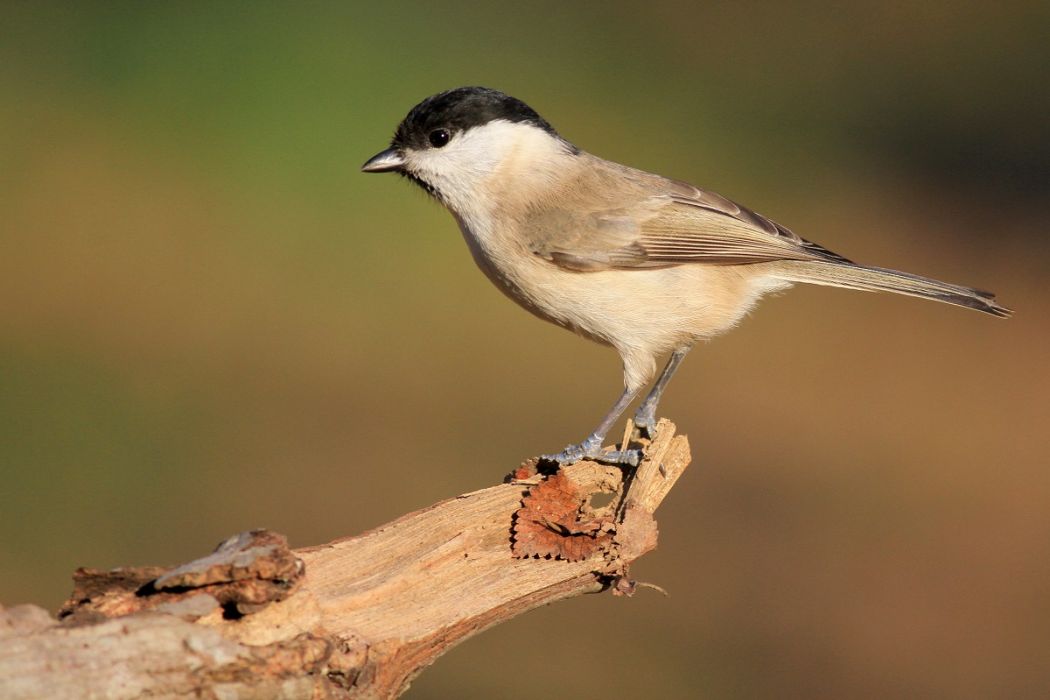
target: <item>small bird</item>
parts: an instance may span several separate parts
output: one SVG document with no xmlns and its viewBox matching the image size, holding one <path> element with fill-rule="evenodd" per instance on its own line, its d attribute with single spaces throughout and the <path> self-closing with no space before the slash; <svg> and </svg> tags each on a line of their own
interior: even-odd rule
<svg viewBox="0 0 1050 700">
<path fill-rule="evenodd" d="M 861 265 L 802 238 L 783 226 L 709 190 L 605 160 L 575 147 L 527 104 L 492 88 L 460 87 L 431 96 L 414 106 L 397 128 L 390 146 L 362 165 L 364 173 L 395 172 L 411 180 L 444 205 L 456 219 L 477 265 L 500 290 L 536 316 L 616 349 L 624 365 L 624 391 L 589 437 L 546 458 L 566 465 L 585 458 L 636 465 L 637 450 L 602 451 L 606 435 L 631 402 L 655 376 L 658 358 L 669 353 L 669 362 L 633 416 L 635 426 L 652 434 L 660 397 L 685 356 L 698 341 L 722 334 L 735 326 L 764 295 L 804 283 L 871 291 L 887 291 L 963 306 L 1003 318 L 1012 312 L 996 302 L 992 293 L 888 269 Z"/>
</svg>

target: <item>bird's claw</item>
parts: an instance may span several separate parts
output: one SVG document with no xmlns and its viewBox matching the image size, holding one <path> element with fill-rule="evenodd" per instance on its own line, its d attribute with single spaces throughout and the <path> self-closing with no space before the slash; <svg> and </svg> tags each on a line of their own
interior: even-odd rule
<svg viewBox="0 0 1050 700">
<path fill-rule="evenodd" d="M 556 463 L 563 466 L 567 466 L 587 458 L 594 459 L 600 454 L 601 448 L 600 444 L 596 444 L 590 437 L 582 443 L 569 445 L 559 453 L 545 455 L 541 456 L 543 460 Z"/>
<path fill-rule="evenodd" d="M 602 439 L 592 435 L 581 443 L 568 446 L 559 453 L 541 456 L 543 460 L 556 463 L 562 466 L 568 466 L 584 459 L 588 459 L 605 464 L 636 466 L 640 463 L 641 453 L 637 449 L 626 450 L 602 451 Z"/>
<path fill-rule="evenodd" d="M 644 405 L 634 416 L 632 422 L 634 426 L 642 436 L 650 438 L 654 437 L 657 421 L 654 410 L 645 410 Z"/>
<path fill-rule="evenodd" d="M 597 461 L 605 464 L 616 465 L 623 465 L 632 467 L 636 467 L 640 464 L 641 458 L 641 450 L 637 449 L 630 449 L 626 450 L 616 450 L 604 452 L 594 459 Z"/>
</svg>

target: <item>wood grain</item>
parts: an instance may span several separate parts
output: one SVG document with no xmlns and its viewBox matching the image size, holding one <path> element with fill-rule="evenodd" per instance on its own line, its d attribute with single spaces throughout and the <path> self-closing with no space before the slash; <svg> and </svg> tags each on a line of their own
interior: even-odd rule
<svg viewBox="0 0 1050 700">
<path fill-rule="evenodd" d="M 212 554 L 176 568 L 124 568 L 111 571 L 77 570 L 75 591 L 56 619 L 33 605 L 0 610 L 0 697 L 15 700 L 34 698 L 277 698 L 391 698 L 403 692 L 414 677 L 455 644 L 496 624 L 553 601 L 608 589 L 627 596 L 635 589 L 628 572 L 630 563 L 656 546 L 655 511 L 691 460 L 687 441 L 669 421 L 661 420 L 651 441 L 635 438 L 644 456 L 636 471 L 585 461 L 561 470 L 569 490 L 560 492 L 562 517 L 545 538 L 546 555 L 520 556 L 513 547 L 515 519 L 531 491 L 541 507 L 542 492 L 533 490 L 549 476 L 535 473 L 537 460 L 525 464 L 507 482 L 446 500 L 365 533 L 318 546 L 290 550 L 282 535 L 265 531 L 246 532 L 228 539 Z M 580 561 L 567 560 L 558 538 L 600 537 L 599 547 L 570 550 L 594 552 Z M 579 509 L 566 515 L 565 493 L 579 498 Z M 592 505 L 592 495 L 613 494 L 607 506 Z"/>
</svg>

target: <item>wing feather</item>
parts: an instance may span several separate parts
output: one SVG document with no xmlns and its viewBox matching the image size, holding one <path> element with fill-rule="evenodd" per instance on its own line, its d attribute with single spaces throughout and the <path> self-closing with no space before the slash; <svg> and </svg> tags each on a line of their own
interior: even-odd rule
<svg viewBox="0 0 1050 700">
<path fill-rule="evenodd" d="M 581 199 L 576 208 L 533 210 L 520 226 L 532 252 L 564 268 L 582 272 L 612 269 L 648 269 L 695 263 L 728 265 L 790 260 L 850 263 L 847 259 L 801 237 L 773 221 L 718 194 L 684 183 L 602 161 L 584 171 L 585 182 L 573 188 L 576 193 L 599 189 L 609 193 L 607 208 L 584 207 L 581 195 L 568 200 Z"/>
</svg>

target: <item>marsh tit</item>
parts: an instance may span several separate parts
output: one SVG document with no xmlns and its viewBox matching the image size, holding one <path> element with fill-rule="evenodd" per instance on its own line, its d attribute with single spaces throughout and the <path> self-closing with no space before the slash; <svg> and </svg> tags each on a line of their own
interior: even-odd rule
<svg viewBox="0 0 1050 700">
<path fill-rule="evenodd" d="M 604 439 L 623 411 L 656 374 L 657 358 L 669 353 L 670 360 L 633 417 L 636 427 L 652 431 L 658 402 L 671 377 L 693 344 L 731 330 L 762 296 L 800 282 L 859 290 L 892 292 L 963 306 L 1000 317 L 1011 315 L 990 293 L 893 270 L 857 264 L 714 192 L 599 158 L 572 145 L 526 103 L 490 88 L 462 87 L 431 96 L 414 107 L 397 128 L 390 146 L 363 164 L 363 172 L 395 172 L 411 180 L 447 207 L 458 223 L 477 265 L 500 290 L 533 314 L 617 350 L 623 362 L 625 391 L 589 437 L 549 458 L 566 465 L 584 458 L 635 463 L 636 451 L 603 452 Z"/>
</svg>

